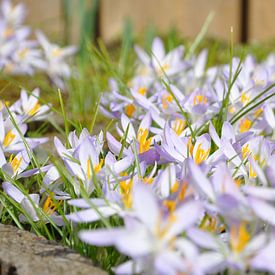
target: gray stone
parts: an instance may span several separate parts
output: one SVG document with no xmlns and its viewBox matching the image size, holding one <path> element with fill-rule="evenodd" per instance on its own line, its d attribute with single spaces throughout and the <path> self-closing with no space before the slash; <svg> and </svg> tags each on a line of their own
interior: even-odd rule
<svg viewBox="0 0 275 275">
<path fill-rule="evenodd" d="M 107 273 L 92 265 L 92 262 L 88 259 L 80 255 L 68 248 L 60 245 L 55 242 L 49 241 L 42 237 L 39 237 L 29 232 L 21 230 L 15 227 L 0 224 L 0 275 L 32 275 L 36 274 L 43 275 L 49 274 L 53 275 L 68 274 L 93 274 L 102 275 Z"/>
</svg>

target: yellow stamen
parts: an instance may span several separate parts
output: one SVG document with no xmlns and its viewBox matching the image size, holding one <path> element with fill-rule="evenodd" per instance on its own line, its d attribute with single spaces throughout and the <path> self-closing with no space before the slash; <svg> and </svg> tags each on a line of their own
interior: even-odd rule
<svg viewBox="0 0 275 275">
<path fill-rule="evenodd" d="M 62 50 L 58 48 L 56 48 L 52 50 L 52 56 L 54 57 L 58 57 L 62 54 Z"/>
<path fill-rule="evenodd" d="M 260 155 L 259 154 L 255 154 L 253 157 L 255 161 L 257 161 L 260 166 L 263 167 L 263 166 L 266 162 L 265 159 L 261 160 L 260 157 Z"/>
<path fill-rule="evenodd" d="M 138 93 L 144 96 L 145 95 L 147 91 L 146 87 L 141 87 L 138 89 Z"/>
<path fill-rule="evenodd" d="M 144 183 L 147 184 L 151 185 L 153 182 L 154 178 L 151 178 L 145 177 L 143 180 Z"/>
<path fill-rule="evenodd" d="M 243 119 L 240 123 L 240 133 L 242 133 L 246 132 L 251 128 L 252 124 L 251 120 L 250 120 L 247 118 Z"/>
<path fill-rule="evenodd" d="M 132 117 L 133 113 L 135 112 L 136 108 L 133 104 L 128 104 L 125 108 L 125 113 L 126 113 L 128 117 Z"/>
<path fill-rule="evenodd" d="M 128 173 L 126 172 L 121 172 L 119 175 L 122 177 L 128 176 Z"/>
<path fill-rule="evenodd" d="M 190 137 L 187 144 L 187 147 L 189 151 L 189 154 L 192 155 L 193 153 L 194 146 L 192 142 L 192 138 Z"/>
<path fill-rule="evenodd" d="M 168 209 L 170 213 L 174 212 L 176 208 L 176 202 L 173 200 L 164 200 L 163 203 L 164 206 Z"/>
<path fill-rule="evenodd" d="M 242 155 L 243 159 L 244 159 L 250 155 L 251 153 L 251 151 L 249 147 L 249 144 L 247 144 L 243 146 L 242 149 Z"/>
<path fill-rule="evenodd" d="M 14 139 L 15 139 L 16 135 L 12 133 L 11 129 L 6 135 L 3 142 L 3 146 L 5 147 L 9 146 Z"/>
<path fill-rule="evenodd" d="M 257 173 L 256 172 L 253 168 L 251 164 L 249 166 L 249 177 L 252 178 L 256 178 L 257 177 Z"/>
<path fill-rule="evenodd" d="M 176 209 L 176 205 L 178 201 L 182 201 L 184 200 L 187 188 L 187 182 L 184 182 L 180 190 L 180 191 L 175 199 L 176 200 L 165 200 L 163 201 L 163 205 L 168 209 L 171 215 L 170 218 L 176 218 L 172 215 L 174 211 Z M 180 185 L 178 181 L 176 181 L 170 191 L 172 192 L 170 193 L 174 193 L 178 191 Z"/>
<path fill-rule="evenodd" d="M 211 231 L 209 232 L 214 232 L 216 230 L 217 224 L 217 219 L 214 217 L 208 216 L 208 215 L 204 217 L 202 223 L 201 222 L 200 227 L 202 230 Z"/>
<path fill-rule="evenodd" d="M 202 144 L 200 143 L 196 151 L 194 158 L 195 163 L 198 164 L 199 164 L 205 160 L 206 160 L 206 159 L 208 156 L 210 152 L 210 149 L 209 149 L 205 151 L 205 150 L 201 148 Z"/>
<path fill-rule="evenodd" d="M 170 68 L 170 65 L 166 63 L 167 64 L 163 64 L 162 68 L 165 72 L 166 71 Z"/>
<path fill-rule="evenodd" d="M 96 174 L 102 169 L 102 166 L 104 162 L 104 159 L 100 159 L 100 162 L 96 165 L 94 166 L 94 170 Z"/>
<path fill-rule="evenodd" d="M 208 228 L 209 231 L 214 232 L 216 230 L 217 224 L 217 219 L 216 218 L 212 218 L 211 216 L 210 221 Z"/>
<path fill-rule="evenodd" d="M 92 173 L 91 172 L 91 161 L 89 158 L 87 161 L 87 177 L 89 181 L 91 178 Z"/>
<path fill-rule="evenodd" d="M 263 110 L 262 108 L 258 108 L 254 113 L 254 117 L 257 118 L 262 114 Z"/>
<path fill-rule="evenodd" d="M 235 113 L 236 109 L 236 107 L 232 105 L 229 109 L 230 110 L 228 110 L 230 114 L 231 114 Z"/>
<path fill-rule="evenodd" d="M 241 101 L 243 105 L 244 106 L 248 104 L 250 100 L 250 96 L 248 96 L 244 91 L 241 95 Z"/>
<path fill-rule="evenodd" d="M 180 201 L 183 201 L 185 197 L 188 185 L 187 182 L 184 182 L 179 193 L 178 197 Z"/>
<path fill-rule="evenodd" d="M 196 95 L 193 100 L 193 104 L 194 106 L 200 104 L 206 104 L 208 100 L 207 97 L 206 97 L 203 95 Z"/>
<path fill-rule="evenodd" d="M 173 125 L 172 128 L 178 136 L 182 133 L 185 128 L 186 124 L 186 121 L 182 119 L 176 118 L 176 120 L 175 120 Z"/>
<path fill-rule="evenodd" d="M 173 100 L 173 96 L 169 94 L 170 95 L 163 95 L 162 98 L 162 106 L 165 111 L 168 107 L 169 103 L 171 103 Z"/>
<path fill-rule="evenodd" d="M 11 158 L 13 157 L 11 154 L 10 159 L 9 161 L 12 167 L 14 173 L 16 173 L 19 168 L 21 164 L 23 159 L 21 155 L 20 159 L 15 158 L 17 157 Z"/>
<path fill-rule="evenodd" d="M 177 192 L 179 188 L 179 183 L 177 180 L 173 185 L 170 191 L 173 193 Z"/>
<path fill-rule="evenodd" d="M 87 176 L 88 180 L 90 180 L 92 175 L 91 162 L 91 161 L 89 158 L 87 161 Z M 96 174 L 101 170 L 104 160 L 102 159 L 100 159 L 100 162 L 96 165 L 93 167 L 93 169 Z"/>
<path fill-rule="evenodd" d="M 223 225 L 219 225 L 216 217 L 207 216 L 204 220 L 200 226 L 201 229 L 204 230 L 211 232 L 214 232 L 221 233 L 225 231 L 225 226 Z"/>
<path fill-rule="evenodd" d="M 29 112 L 28 110 L 28 114 L 31 116 L 35 115 L 40 108 L 42 106 L 37 102 L 34 106 Z"/>
<path fill-rule="evenodd" d="M 230 244 L 232 249 L 234 253 L 238 254 L 242 252 L 247 244 L 250 240 L 250 235 L 246 228 L 246 227 L 245 223 L 242 223 L 238 226 L 232 226 L 232 227 L 230 231 Z"/>
<path fill-rule="evenodd" d="M 43 210 L 46 214 L 50 215 L 56 210 L 58 206 L 62 204 L 62 200 L 61 200 L 57 203 L 56 203 L 52 200 L 50 196 L 49 195 L 45 202 L 43 206 Z"/>
<path fill-rule="evenodd" d="M 139 153 L 143 153 L 149 150 L 152 141 L 152 137 L 147 139 L 149 133 L 148 129 L 145 129 L 145 130 L 141 128 L 138 132 L 137 139 L 139 143 Z"/>
<path fill-rule="evenodd" d="M 157 69 L 157 72 L 158 76 L 162 76 L 170 67 L 170 65 L 166 63 L 164 64 Z"/>
<path fill-rule="evenodd" d="M 131 180 L 128 180 L 120 182 L 121 197 L 124 204 L 125 208 L 129 209 L 133 206 L 132 205 L 133 200 L 132 195 L 133 179 L 129 179 Z"/>
<path fill-rule="evenodd" d="M 239 187 L 240 187 L 242 183 L 242 179 L 240 178 L 238 178 L 234 180 L 234 183 Z"/>
</svg>

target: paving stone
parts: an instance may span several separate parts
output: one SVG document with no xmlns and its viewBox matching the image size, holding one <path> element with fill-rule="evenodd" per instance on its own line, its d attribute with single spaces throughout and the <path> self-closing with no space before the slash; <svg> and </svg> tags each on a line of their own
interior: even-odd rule
<svg viewBox="0 0 275 275">
<path fill-rule="evenodd" d="M 66 274 L 67 275 L 80 275 L 88 274 L 105 275 L 107 273 L 94 266 L 91 261 L 68 248 L 60 245 L 55 242 L 49 241 L 42 237 L 39 237 L 29 232 L 21 230 L 13 226 L 4 225 L 0 224 L 0 275 L 28 275 L 32 274 L 47 275 L 49 274 L 54 275 Z"/>
</svg>

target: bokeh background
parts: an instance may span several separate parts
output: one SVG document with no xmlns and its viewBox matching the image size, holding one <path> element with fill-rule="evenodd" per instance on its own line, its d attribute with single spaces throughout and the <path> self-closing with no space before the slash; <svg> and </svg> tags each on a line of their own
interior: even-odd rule
<svg viewBox="0 0 275 275">
<path fill-rule="evenodd" d="M 88 127 L 92 115 L 97 109 L 97 103 L 102 92 L 108 90 L 108 80 L 113 77 L 120 83 L 121 93 L 125 92 L 125 85 L 132 77 L 135 71 L 136 57 L 133 47 L 136 43 L 150 53 L 153 38 L 160 35 L 168 52 L 180 44 L 197 54 L 204 48 L 208 48 L 208 60 L 206 66 L 210 67 L 214 65 L 228 63 L 230 59 L 230 49 L 234 47 L 234 55 L 240 57 L 251 54 L 260 62 L 275 50 L 275 0 L 13 0 L 12 3 L 25 3 L 27 14 L 25 24 L 33 29 L 32 35 L 35 36 L 35 30 L 40 29 L 46 34 L 51 42 L 64 46 L 70 44 L 78 45 L 79 49 L 73 61 L 77 77 L 70 79 L 64 92 L 64 99 L 70 116 Z M 36 87 L 41 87 L 43 99 L 59 109 L 59 100 L 56 94 L 56 90 L 42 73 L 32 78 L 21 76 L 0 85 L 9 85 L 9 89 L 5 93 L 9 100 L 16 100 L 19 95 L 18 86 L 24 83 L 24 87 L 31 91 Z M 233 26 L 233 36 L 230 30 Z"/>
<path fill-rule="evenodd" d="M 178 31 L 184 37 L 195 37 L 202 27 L 208 15 L 213 11 L 214 17 L 209 27 L 208 36 L 225 40 L 228 40 L 230 35 L 230 27 L 233 26 L 234 32 L 234 40 L 237 42 L 266 42 L 275 37 L 275 0 L 23 0 L 28 9 L 27 23 L 36 28 L 40 28 L 53 38 L 61 41 L 72 43 L 84 43 L 85 36 L 94 39 L 100 38 L 107 44 L 116 41 L 124 31 L 125 25 L 130 24 L 133 31 L 136 35 L 142 33 L 151 28 L 157 30 L 158 33 L 166 33 L 172 30 Z"/>
</svg>

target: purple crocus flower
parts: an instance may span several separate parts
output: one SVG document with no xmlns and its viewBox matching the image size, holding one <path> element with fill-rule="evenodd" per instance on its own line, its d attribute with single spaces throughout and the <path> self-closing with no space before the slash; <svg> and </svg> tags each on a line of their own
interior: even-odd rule
<svg viewBox="0 0 275 275">
<path fill-rule="evenodd" d="M 40 90 L 37 88 L 32 91 L 32 92 L 30 96 L 28 96 L 26 91 L 24 90 L 21 91 L 20 99 L 13 104 L 10 108 L 10 111 L 13 112 L 20 117 L 21 122 L 40 120 L 45 120 L 50 111 L 50 107 L 47 105 L 40 105 L 39 100 Z"/>
<path fill-rule="evenodd" d="M 55 211 L 57 206 L 52 200 L 50 196 L 44 201 L 42 208 L 40 208 L 40 194 L 34 194 L 24 195 L 19 189 L 9 182 L 3 182 L 2 186 L 6 194 L 18 203 L 23 208 L 27 215 L 27 217 L 21 214 L 19 217 L 22 222 L 27 222 L 29 218 L 36 222 L 40 221 L 42 217 L 44 222 L 50 222 L 43 216 L 44 215 L 49 215 L 49 219 L 56 224 L 60 226 L 64 225 L 62 217 L 58 215 Z M 42 216 L 42 210 L 44 213 Z"/>
<path fill-rule="evenodd" d="M 133 195 L 133 207 L 136 215 L 136 219 L 129 218 L 125 217 L 125 227 L 110 229 L 102 229 L 91 231 L 81 231 L 78 236 L 85 242 L 92 245 L 103 246 L 108 246 L 113 245 L 121 252 L 129 256 L 141 267 L 144 272 L 162 272 L 164 267 L 167 271 L 180 271 L 183 267 L 181 259 L 171 247 L 171 242 L 175 241 L 177 236 L 196 222 L 202 210 L 200 203 L 195 201 L 187 202 L 170 215 L 166 217 L 162 216 L 156 199 L 149 189 L 142 186 L 136 186 Z M 123 269 L 127 274 L 133 271 L 126 268 L 124 263 Z M 165 265 L 161 264 L 161 259 L 166 259 Z M 131 269 L 132 265 L 128 263 L 127 267 Z M 142 202 L 146 200 L 146 205 Z"/>
</svg>

